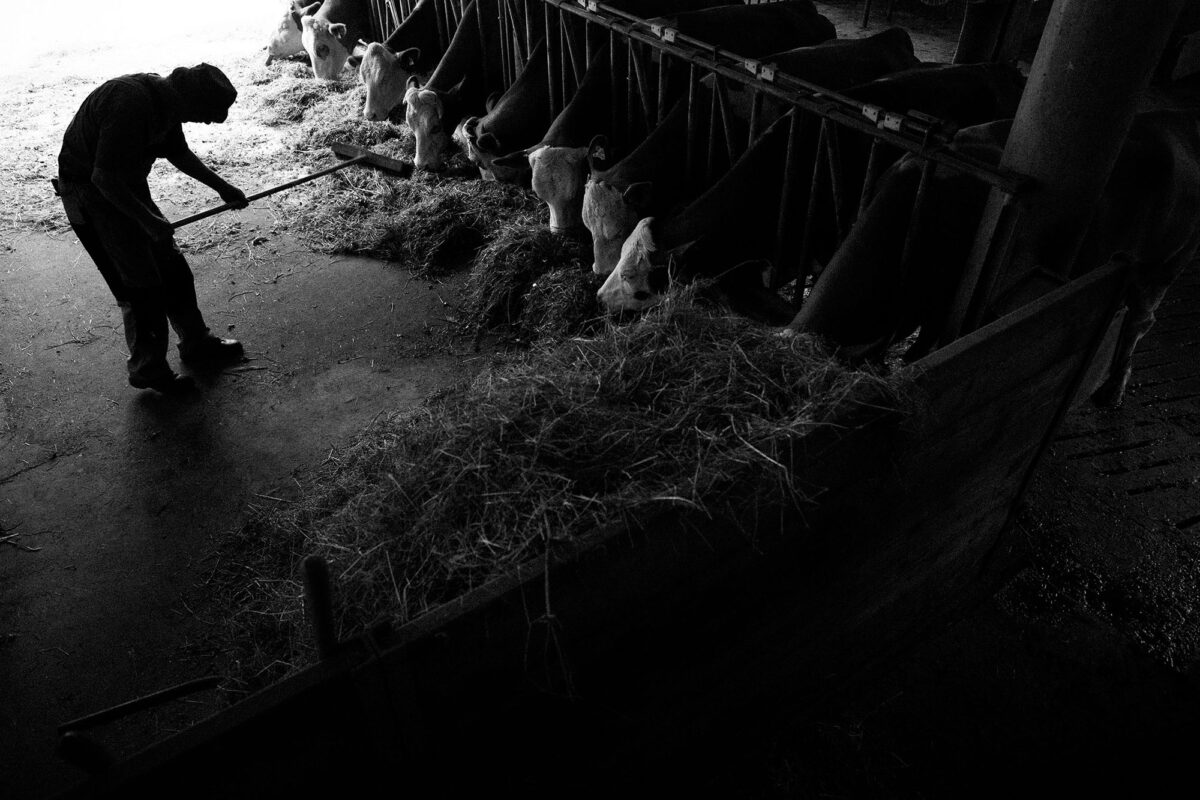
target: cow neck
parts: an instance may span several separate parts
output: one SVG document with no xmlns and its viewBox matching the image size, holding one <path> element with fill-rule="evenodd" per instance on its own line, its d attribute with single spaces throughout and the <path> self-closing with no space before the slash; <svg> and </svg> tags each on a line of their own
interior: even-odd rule
<svg viewBox="0 0 1200 800">
<path fill-rule="evenodd" d="M 785 117 L 772 124 L 716 183 L 680 212 L 652 227 L 658 249 L 674 250 L 696 240 L 705 234 L 724 229 L 746 214 L 770 213 L 771 208 L 778 213 L 783 181 L 782 171 L 791 121 Z"/>
</svg>

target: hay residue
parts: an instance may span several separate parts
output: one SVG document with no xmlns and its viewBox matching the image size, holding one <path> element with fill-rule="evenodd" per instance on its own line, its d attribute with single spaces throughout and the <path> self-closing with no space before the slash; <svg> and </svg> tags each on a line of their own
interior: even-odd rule
<svg viewBox="0 0 1200 800">
<path fill-rule="evenodd" d="M 541 213 L 537 199 L 517 186 L 477 180 L 444 179 L 419 173 L 406 180 L 363 169 L 353 174 L 340 173 L 331 192 L 329 182 L 320 182 L 317 189 L 299 201 L 290 222 L 307 244 L 322 252 L 364 255 L 397 262 L 423 275 L 441 275 L 468 262 L 489 241 L 510 225 L 527 225 Z"/>
<path fill-rule="evenodd" d="M 505 227 L 477 256 L 464 290 L 466 315 L 481 330 L 503 325 L 512 326 L 520 337 L 530 339 L 574 335 L 585 332 L 600 314 L 595 295 L 600 283 L 583 262 L 588 253 L 584 242 L 552 232 L 544 223 L 526 223 Z"/>
<path fill-rule="evenodd" d="M 847 370 L 810 337 L 781 338 L 768 329 L 692 304 L 686 295 L 678 295 L 633 325 L 606 328 L 599 337 L 543 344 L 488 368 L 467 387 L 443 395 L 415 411 L 394 414 L 374 424 L 352 447 L 328 460 L 305 502 L 256 518 L 236 536 L 245 574 L 236 576 L 234 639 L 262 649 L 241 654 L 242 679 L 249 687 L 280 677 L 288 665 L 305 663 L 312 654 L 303 622 L 298 562 L 309 553 L 326 557 L 335 578 L 341 636 L 351 636 L 382 617 L 400 624 L 543 555 L 554 545 L 613 522 L 633 524 L 673 507 L 731 520 L 807 501 L 784 466 L 791 443 L 865 405 L 896 405 L 894 386 L 870 372 Z"/>
</svg>

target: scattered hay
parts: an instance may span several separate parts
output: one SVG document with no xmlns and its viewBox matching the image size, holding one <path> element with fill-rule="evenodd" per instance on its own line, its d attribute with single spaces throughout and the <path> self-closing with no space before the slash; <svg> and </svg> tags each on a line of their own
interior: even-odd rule
<svg viewBox="0 0 1200 800">
<path fill-rule="evenodd" d="M 352 106 L 356 98 L 361 110 L 363 89 L 354 80 L 328 81 L 315 78 L 307 66 L 289 62 L 277 71 L 278 75 L 268 83 L 253 85 L 252 91 L 257 104 L 259 118 L 264 125 L 273 126 L 298 123 L 315 115 L 324 116 L 341 113 L 344 117 L 346 109 Z"/>
<path fill-rule="evenodd" d="M 412 179 L 397 179 L 369 170 L 358 170 L 356 174 L 338 173 L 332 193 L 326 183 L 306 200 L 302 200 L 289 220 L 306 243 L 322 252 L 358 254 L 397 262 L 425 275 L 443 274 L 463 264 L 501 231 L 512 225 L 530 225 L 541 212 L 537 199 L 519 187 L 492 182 L 447 179 L 416 173 Z"/>
<path fill-rule="evenodd" d="M 598 310 L 595 298 L 596 284 L 590 271 L 583 263 L 587 246 L 578 240 L 553 233 L 545 224 L 525 223 L 504 228 L 477 256 L 464 290 L 464 307 L 467 315 L 481 331 L 500 325 L 517 325 L 520 334 L 530 339 L 553 335 L 573 335 L 583 331 L 585 320 L 597 318 Z"/>
<path fill-rule="evenodd" d="M 790 443 L 864 405 L 896 404 L 896 386 L 871 373 L 844 368 L 810 337 L 781 338 L 768 329 L 696 306 L 684 292 L 625 328 L 608 326 L 599 337 L 547 343 L 494 365 L 467 386 L 435 398 L 419 409 L 379 420 L 350 448 L 327 461 L 307 499 L 284 510 L 261 514 L 235 536 L 242 573 L 229 579 L 241 588 L 231 625 L 243 681 L 249 688 L 283 676 L 287 665 L 306 663 L 312 656 L 303 617 L 298 563 L 308 553 L 326 557 L 335 577 L 341 636 L 351 636 L 383 617 L 402 623 L 544 554 L 550 547 L 608 523 L 636 523 L 673 505 L 736 521 L 763 509 L 806 501 L 783 466 Z"/>
</svg>

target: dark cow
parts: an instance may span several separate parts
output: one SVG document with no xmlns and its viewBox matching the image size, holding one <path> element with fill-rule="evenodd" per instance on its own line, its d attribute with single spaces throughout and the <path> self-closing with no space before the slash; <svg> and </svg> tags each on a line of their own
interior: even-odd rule
<svg viewBox="0 0 1200 800">
<path fill-rule="evenodd" d="M 611 272 L 620 258 L 622 246 L 641 218 L 665 215 L 686 198 L 689 188 L 696 188 L 687 171 L 687 151 L 688 101 L 684 99 L 677 102 L 660 124 L 632 151 L 605 170 L 592 169 L 581 199 L 581 219 L 592 237 L 594 255 L 593 272 L 603 275 Z M 711 104 L 702 97 L 696 104 L 696 112 L 704 117 L 699 129 L 707 129 L 707 112 Z M 601 142 L 592 144 L 590 155 L 595 156 Z"/>
<path fill-rule="evenodd" d="M 580 211 L 589 142 L 597 135 L 607 133 L 612 119 L 611 104 L 611 87 L 608 42 L 597 49 L 570 101 L 551 123 L 539 143 L 523 150 L 493 159 L 493 165 L 515 174 L 527 166 L 531 172 L 531 183 L 534 193 L 549 206 L 551 231 L 566 232 L 582 227 Z"/>
<path fill-rule="evenodd" d="M 301 17 L 314 14 L 321 5 L 320 0 L 304 7 L 295 0 L 287 0 L 287 8 L 271 35 L 267 48 L 268 54 L 266 64 L 271 64 L 274 60 L 302 54 L 305 50 L 302 40 Z"/>
<path fill-rule="evenodd" d="M 818 13 L 811 0 L 784 0 L 777 2 L 748 5 L 735 4 L 673 13 L 648 20 L 649 24 L 669 27 L 687 36 L 743 56 L 754 58 L 797 47 L 815 44 L 836 38 L 836 30 L 832 22 Z"/>
<path fill-rule="evenodd" d="M 386 120 L 393 109 L 402 104 L 409 79 L 414 76 L 424 77 L 435 68 L 442 54 L 439 42 L 437 8 L 437 0 L 420 0 L 413 10 L 383 43 L 373 42 L 366 46 L 359 68 L 359 74 L 366 91 L 363 114 L 366 119 L 374 121 Z"/>
<path fill-rule="evenodd" d="M 371 35 L 370 16 L 368 0 L 325 0 L 315 14 L 304 14 L 300 19 L 303 45 L 309 56 L 315 77 L 326 80 L 337 80 L 359 41 Z"/>
<path fill-rule="evenodd" d="M 581 200 L 582 217 L 592 236 L 595 260 L 592 269 L 599 274 L 608 274 L 615 265 L 623 242 L 640 218 L 663 214 L 682 198 L 687 178 L 685 155 L 686 109 L 677 109 L 634 152 L 603 173 L 594 172 L 588 180 Z M 835 91 L 898 68 L 910 67 L 916 61 L 911 40 L 902 29 L 892 29 L 864 39 L 833 41 L 788 51 L 771 56 L 763 61 L 787 66 L 788 73 Z M 763 120 L 768 123 L 783 110 L 763 107 Z M 748 118 L 748 104 L 735 104 L 735 111 Z M 807 141 L 809 150 L 815 148 L 815 141 Z"/>
<path fill-rule="evenodd" d="M 466 118 L 456 130 L 454 137 L 486 179 L 515 183 L 526 170 L 520 167 L 515 170 L 494 162 L 497 157 L 521 149 L 540 140 L 552 120 L 549 105 L 549 83 L 546 59 L 546 45 L 543 38 L 533 51 L 525 67 L 510 87 L 494 102 L 489 99 L 487 112 L 482 118 L 473 116 Z"/>
<path fill-rule="evenodd" d="M 581 228 L 580 209 L 586 175 L 589 144 L 596 135 L 609 135 L 612 122 L 612 92 L 607 34 L 592 43 L 593 55 L 570 100 L 546 130 L 540 141 L 523 149 L 492 158 L 493 169 L 501 169 L 513 177 L 529 170 L 533 191 L 549 208 L 551 230 L 564 232 Z M 663 15 L 677 12 L 726 5 L 719 0 L 615 0 L 610 5 L 643 15 Z M 593 33 L 605 33 L 599 26 L 593 26 Z"/>
<path fill-rule="evenodd" d="M 648 254 L 657 253 L 660 260 L 690 245 L 683 232 L 703 233 L 710 228 L 726 252 L 737 253 L 739 245 L 747 252 L 753 252 L 767 242 L 787 259 L 799 248 L 794 224 L 780 243 L 775 230 L 753 234 L 749 221 L 731 225 L 730 219 L 745 219 L 746 209 L 760 207 L 759 189 L 751 182 L 736 181 L 739 191 L 716 192 L 719 183 L 685 209 L 664 222 L 648 224 L 643 218 L 622 245 L 619 262 L 600 293 L 609 310 L 637 310 L 657 302 L 647 277 L 656 269 Z M 845 91 L 847 95 L 884 108 L 923 111 L 970 126 L 1014 114 L 1024 80 L 1016 70 L 1005 65 L 944 65 L 911 70 Z M 810 175 L 818 129 L 816 118 L 806 117 L 795 152 L 803 156 L 797 160 L 798 170 L 787 177 L 797 191 L 797 203 L 801 206 L 808 201 L 796 177 Z M 869 145 L 868 136 L 842 135 L 842 160 L 847 185 L 858 185 L 865 170 Z M 837 233 L 827 204 L 818 203 L 814 232 L 820 235 L 814 245 L 823 261 L 831 257 L 837 245 Z M 765 168 L 769 180 L 763 181 L 770 196 L 775 179 L 781 180 L 783 159 Z M 786 276 L 799 265 L 786 261 L 774 265 Z M 805 219 L 801 209 L 793 209 L 798 219 Z M 778 208 L 767 215 L 774 219 Z"/>
<path fill-rule="evenodd" d="M 926 194 L 928 218 L 914 244 L 908 274 L 902 277 L 897 269 L 921 169 L 914 159 L 905 159 L 883 176 L 878 193 L 787 329 L 804 330 L 822 335 L 854 357 L 870 357 L 919 328 L 921 333 L 908 358 L 922 356 L 938 339 L 973 239 L 974 229 L 987 195 L 986 186 L 965 176 L 937 173 Z M 1194 258 L 1200 239 L 1200 125 L 1194 108 L 1149 110 L 1137 115 L 1088 229 L 1072 271 L 1074 276 L 1095 268 L 1122 253 L 1134 262 L 1126 299 L 1127 311 L 1109 375 L 1094 396 L 1098 403 L 1116 405 L 1122 401 L 1130 375 L 1133 350 L 1154 322 L 1154 312 L 1170 285 Z M 1010 125 L 1008 121 L 960 131 L 955 144 L 976 157 L 998 163 Z"/>
<path fill-rule="evenodd" d="M 414 165 L 418 169 L 441 170 L 452 145 L 451 131 L 468 115 L 483 110 L 488 92 L 488 80 L 494 80 L 500 69 L 498 6 L 497 0 L 472 0 L 465 12 L 448 47 L 424 86 L 411 77 L 403 99 L 406 105 L 406 120 L 415 137 Z M 529 6 L 540 10 L 540 3 Z"/>
<path fill-rule="evenodd" d="M 611 312 L 640 310 L 658 303 L 670 279 L 685 281 L 697 276 L 722 277 L 722 284 L 732 293 L 756 292 L 766 298 L 758 265 L 773 258 L 776 227 L 784 181 L 779 165 L 783 163 L 789 139 L 789 121 L 783 118 L 770 126 L 717 182 L 678 213 L 665 218 L 643 217 L 622 245 L 618 262 L 596 295 L 603 306 Z M 784 303 L 776 297 L 773 306 L 764 304 L 758 311 L 769 321 L 779 320 L 779 325 L 789 317 Z M 667 274 L 674 261 L 674 274 Z"/>
<path fill-rule="evenodd" d="M 538 59 L 530 59 L 529 69 L 522 76 L 524 85 L 492 110 L 479 101 L 479 110 L 492 116 L 481 133 L 491 127 L 497 135 L 485 140 L 485 150 L 478 150 L 478 136 L 472 146 L 476 162 L 491 164 L 484 172 L 500 169 L 505 180 L 516 181 L 522 178 L 525 169 L 511 157 L 494 167 L 497 157 L 509 156 L 525 146 L 516 142 L 536 143 L 545 133 L 551 121 L 544 109 L 548 109 L 548 75 L 535 73 L 536 65 L 541 64 L 544 72 L 546 59 L 543 53 Z M 434 170 L 441 166 L 448 139 L 438 136 L 426 137 L 420 128 L 446 130 L 457 127 L 461 120 L 451 119 L 439 112 L 451 103 L 472 115 L 474 98 L 465 101 L 460 91 L 460 97 L 452 99 L 444 96 L 418 95 L 421 108 L 409 125 L 414 131 L 420 163 Z M 470 72 L 467 64 L 475 64 L 480 47 L 498 49 L 490 44 L 496 36 L 488 34 L 484 39 L 465 37 L 458 48 L 452 43 L 436 70 L 422 90 L 450 94 L 455 83 Z M 643 17 L 716 6 L 720 0 L 614 0 L 608 5 Z M 605 29 L 593 24 L 589 46 L 594 52 L 605 45 Z M 531 30 L 541 30 L 541 4 L 531 4 L 528 11 L 535 13 Z M 462 130 L 462 142 L 469 142 L 472 133 Z M 585 49 L 581 40 L 574 46 L 581 52 Z M 566 14 L 569 29 L 574 18 Z M 410 82 L 410 88 L 416 88 L 416 83 Z"/>
</svg>

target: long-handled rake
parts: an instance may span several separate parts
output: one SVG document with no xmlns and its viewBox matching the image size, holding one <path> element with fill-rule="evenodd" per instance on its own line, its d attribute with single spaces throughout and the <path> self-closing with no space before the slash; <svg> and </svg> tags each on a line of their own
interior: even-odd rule
<svg viewBox="0 0 1200 800">
<path fill-rule="evenodd" d="M 330 147 L 338 157 L 346 160 L 338 164 L 248 196 L 246 201 L 251 202 L 355 165 L 364 165 L 405 178 L 412 176 L 413 164 L 383 156 L 361 147 L 347 143 L 335 142 Z M 181 227 L 231 209 L 233 205 L 226 203 L 197 213 L 173 222 L 172 226 L 177 229 Z"/>
</svg>

